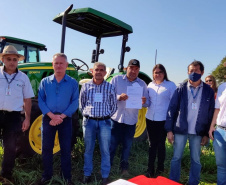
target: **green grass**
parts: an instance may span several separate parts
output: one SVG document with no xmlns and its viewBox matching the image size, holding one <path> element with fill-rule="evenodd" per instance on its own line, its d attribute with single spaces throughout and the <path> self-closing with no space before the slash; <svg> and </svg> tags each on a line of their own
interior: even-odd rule
<svg viewBox="0 0 226 185">
<path fill-rule="evenodd" d="M 42 161 L 40 155 L 36 155 L 31 158 L 26 160 L 27 161 L 17 159 L 16 164 L 13 175 L 16 185 L 31 185 L 36 181 L 41 178 L 42 170 Z M 148 144 L 147 140 L 142 142 L 134 142 L 131 152 L 129 163 L 130 163 L 130 176 L 123 179 L 129 179 L 136 176 L 140 175 L 144 175 L 147 169 L 148 153 Z M 212 146 L 212 142 L 210 142 L 210 146 L 202 148 L 201 161 L 202 166 L 201 179 L 200 185 L 214 185 L 216 181 L 216 168 L 214 152 Z M 79 140 L 75 146 L 72 153 L 72 179 L 75 185 L 79 185 L 82 183 L 80 181 L 83 176 L 83 164 L 84 144 L 82 140 Z M 94 155 L 94 168 L 92 176 L 92 182 L 90 185 L 101 185 L 100 162 L 100 156 L 99 147 L 100 146 L 96 145 Z M 186 185 L 188 181 L 188 177 L 190 165 L 190 155 L 187 143 L 182 161 L 181 183 Z M 60 176 L 60 155 L 54 155 L 54 175 L 50 184 L 65 184 L 65 183 Z M 120 176 L 119 163 L 119 151 L 118 151 L 114 161 L 114 164 L 111 170 L 110 176 L 110 180 L 113 181 L 123 177 Z M 165 172 L 162 176 L 168 177 L 170 169 L 170 161 L 172 157 L 173 153 L 173 148 L 167 141 L 166 145 L 167 153 L 165 163 Z M 0 160 L 2 160 L 2 153 L 0 149 Z"/>
</svg>

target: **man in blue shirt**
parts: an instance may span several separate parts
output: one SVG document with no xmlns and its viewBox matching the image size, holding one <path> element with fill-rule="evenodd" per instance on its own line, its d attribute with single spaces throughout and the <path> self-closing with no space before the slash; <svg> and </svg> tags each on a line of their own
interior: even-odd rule
<svg viewBox="0 0 226 185">
<path fill-rule="evenodd" d="M 43 79 L 40 84 L 38 98 L 40 108 L 43 114 L 42 135 L 42 158 L 44 167 L 44 171 L 42 177 L 39 184 L 44 184 L 50 180 L 53 174 L 53 149 L 56 130 L 58 133 L 61 151 L 61 162 L 62 174 L 68 185 L 74 184 L 71 181 L 71 148 L 72 126 L 72 114 L 77 110 L 78 106 L 79 89 L 77 81 L 70 77 L 66 73 L 66 69 L 68 65 L 67 58 L 65 54 L 61 53 L 56 53 L 53 57 L 52 65 L 53 63 L 54 74 L 50 76 Z"/>
</svg>

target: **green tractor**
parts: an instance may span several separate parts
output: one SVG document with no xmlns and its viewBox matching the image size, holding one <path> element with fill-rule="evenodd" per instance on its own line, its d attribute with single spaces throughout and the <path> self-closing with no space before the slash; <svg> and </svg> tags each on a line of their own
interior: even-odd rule
<svg viewBox="0 0 226 185">
<path fill-rule="evenodd" d="M 120 36 L 122 36 L 122 40 L 121 55 L 118 67 L 119 73 L 114 73 L 114 68 L 107 68 L 107 74 L 104 78 L 109 82 L 114 75 L 125 74 L 124 67 L 124 59 L 125 53 L 130 51 L 130 48 L 126 44 L 129 34 L 133 33 L 132 27 L 129 25 L 113 17 L 91 8 L 72 9 L 73 5 L 71 5 L 66 11 L 57 15 L 53 20 L 53 21 L 62 25 L 61 53 L 64 53 L 64 48 L 66 31 L 66 27 L 78 31 L 96 38 L 96 49 L 94 49 L 92 53 L 91 64 L 99 60 L 99 55 L 104 53 L 104 49 L 100 49 L 101 38 Z M 42 44 L 6 36 L 0 36 L 0 53 L 6 45 L 14 45 L 17 49 L 19 53 L 25 55 L 25 60 L 20 63 L 18 67 L 20 70 L 27 74 L 31 82 L 35 97 L 32 101 L 31 124 L 30 130 L 24 134 L 21 140 L 24 149 L 19 149 L 23 152 L 30 154 L 28 148 L 33 149 L 36 153 L 41 154 L 41 131 L 42 115 L 38 106 L 37 95 L 40 81 L 45 77 L 53 74 L 52 62 L 41 62 L 40 57 L 40 51 L 47 51 L 46 46 Z M 74 57 L 68 67 L 66 73 L 77 80 L 81 85 L 92 78 L 92 74 L 87 64 L 88 63 Z M 146 130 L 146 119 L 145 121 L 146 108 L 144 108 L 139 111 L 138 121 L 135 136 L 136 139 L 140 139 L 146 135 L 145 128 Z M 73 142 L 74 144 L 79 133 L 79 125 L 81 125 L 82 119 L 81 114 L 77 111 L 73 117 Z M 146 74 L 140 71 L 139 77 L 144 80 L 147 84 L 151 82 L 151 78 Z M 56 134 L 55 144 L 53 153 L 59 152 L 60 148 L 57 136 Z"/>
</svg>

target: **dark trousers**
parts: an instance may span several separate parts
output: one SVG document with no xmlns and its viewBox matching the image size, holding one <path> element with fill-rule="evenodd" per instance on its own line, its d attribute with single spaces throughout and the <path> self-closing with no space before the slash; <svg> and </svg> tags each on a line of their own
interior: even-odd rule
<svg viewBox="0 0 226 185">
<path fill-rule="evenodd" d="M 119 123 L 116 121 L 112 120 L 112 125 L 111 138 L 110 153 L 110 157 L 111 165 L 113 164 L 113 160 L 115 155 L 116 150 L 119 144 L 122 143 L 122 151 L 120 163 L 120 166 L 122 170 L 127 170 L 128 168 L 128 160 L 133 140 L 134 134 L 135 134 L 136 124 L 132 125 L 128 125 L 123 123 Z"/>
<path fill-rule="evenodd" d="M 148 168 L 149 172 L 154 173 L 155 169 L 154 163 L 155 165 L 156 154 L 158 158 L 157 169 L 159 171 L 164 171 L 165 152 L 165 148 L 166 132 L 164 128 L 165 122 L 166 121 L 152 121 L 148 119 L 146 119 L 147 130 L 149 141 L 149 153 Z"/>
<path fill-rule="evenodd" d="M 63 177 L 67 180 L 71 180 L 71 147 L 72 127 L 72 119 L 68 117 L 65 118 L 62 123 L 56 126 L 51 126 L 49 123 L 51 119 L 46 115 L 43 118 L 43 122 L 42 127 L 43 125 L 42 132 L 42 157 L 44 169 L 43 175 L 42 175 L 44 179 L 49 179 L 52 177 L 53 173 L 53 150 L 56 131 L 58 131 L 58 134 L 61 151 L 61 168 Z"/>
<path fill-rule="evenodd" d="M 16 143 L 17 137 L 19 133 L 21 130 L 21 116 L 20 112 L 15 111 L 11 112 L 4 111 L 0 111 L 0 127 L 2 131 L 3 141 L 4 152 L 2 166 L 1 175 L 6 178 L 10 179 L 12 175 L 12 171 L 15 164 L 16 152 Z"/>
</svg>

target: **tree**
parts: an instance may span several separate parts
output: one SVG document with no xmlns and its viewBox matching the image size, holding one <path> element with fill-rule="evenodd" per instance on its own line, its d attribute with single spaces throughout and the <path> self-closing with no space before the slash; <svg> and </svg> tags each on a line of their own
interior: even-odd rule
<svg viewBox="0 0 226 185">
<path fill-rule="evenodd" d="M 214 71 L 212 71 L 212 75 L 216 78 L 217 83 L 220 84 L 223 82 L 225 82 L 226 78 L 226 65 L 225 67 L 226 61 L 226 55 L 221 61 L 219 65 L 218 65 Z"/>
</svg>

